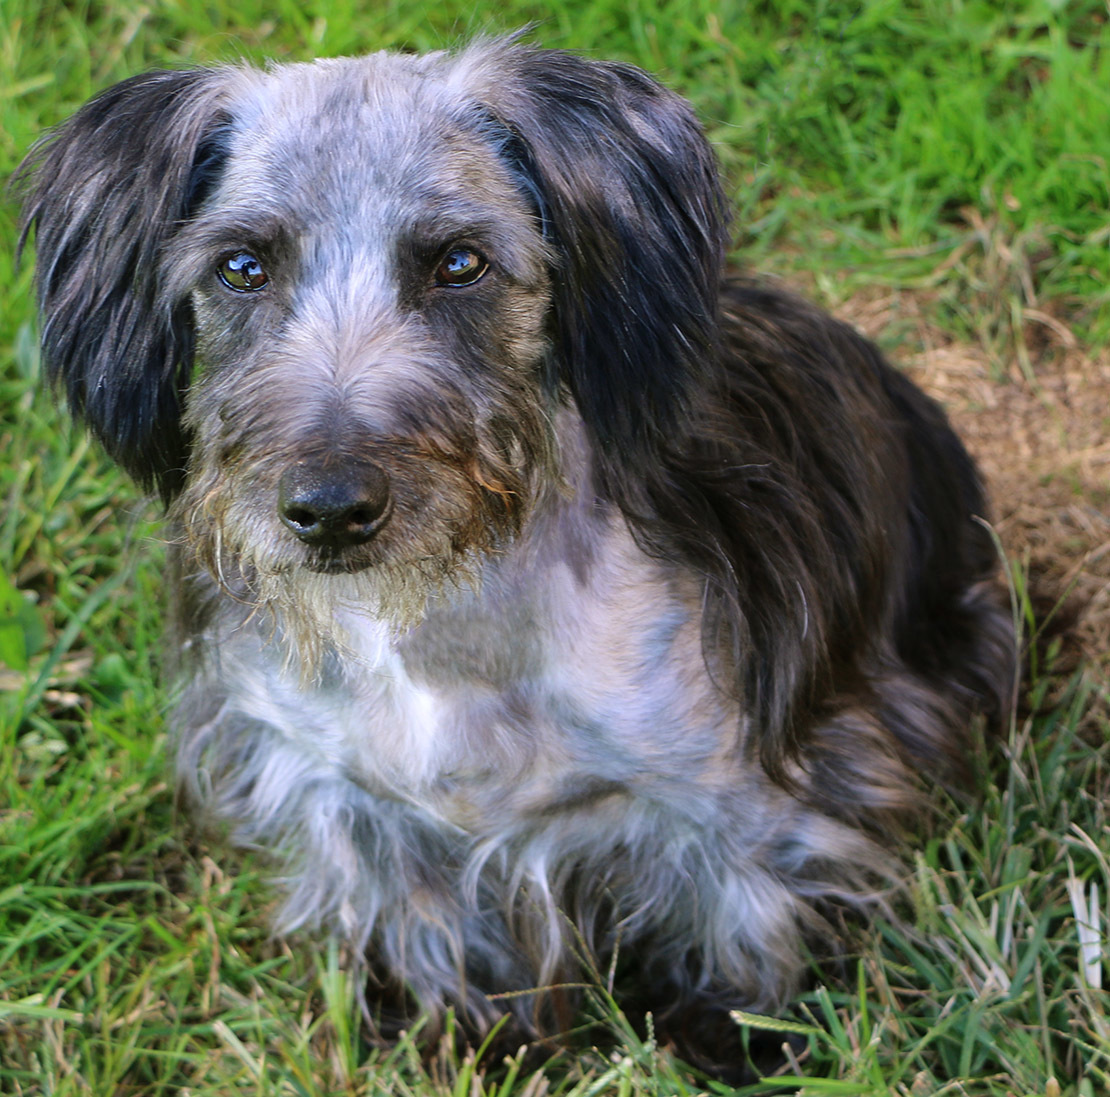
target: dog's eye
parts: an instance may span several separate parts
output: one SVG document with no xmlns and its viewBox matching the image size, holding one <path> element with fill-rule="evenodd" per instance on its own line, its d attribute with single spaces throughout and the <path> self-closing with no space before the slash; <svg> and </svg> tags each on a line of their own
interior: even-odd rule
<svg viewBox="0 0 1110 1097">
<path fill-rule="evenodd" d="M 239 252 L 223 260 L 217 270 L 220 280 L 230 289 L 241 292 L 254 291 L 260 289 L 268 283 L 269 277 L 256 257 L 246 252 Z"/>
<path fill-rule="evenodd" d="M 448 251 L 436 268 L 434 277 L 437 285 L 454 287 L 470 285 L 478 281 L 485 273 L 489 265 L 487 261 L 480 253 L 464 247 L 456 247 Z"/>
</svg>

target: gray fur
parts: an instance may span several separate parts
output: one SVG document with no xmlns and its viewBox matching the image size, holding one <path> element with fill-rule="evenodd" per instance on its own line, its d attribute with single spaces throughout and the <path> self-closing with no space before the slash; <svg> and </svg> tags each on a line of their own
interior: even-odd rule
<svg viewBox="0 0 1110 1097">
<path fill-rule="evenodd" d="M 31 156 L 27 223 L 37 227 L 48 367 L 116 457 L 169 498 L 178 576 L 173 633 L 181 673 L 174 722 L 179 779 L 195 803 L 283 861 L 283 928 L 322 926 L 345 937 L 434 1016 L 455 1004 L 479 1030 L 510 1008 L 527 1030 L 551 1023 L 541 988 L 581 977 L 583 948 L 604 966 L 616 952 L 634 959 L 643 1007 L 689 1020 L 725 1005 L 777 1010 L 798 986 L 804 945 L 828 903 L 867 904 L 891 877 L 890 836 L 921 808 L 920 769 L 956 770 L 974 710 L 1004 711 L 1014 644 L 974 513 L 982 506 L 974 470 L 939 413 L 850 332 L 786 295 L 719 281 L 724 236 L 712 157 L 686 105 L 636 70 L 483 41 L 452 55 L 371 57 L 141 78 L 106 93 Z M 363 542 L 324 552 L 292 534 L 277 512 L 286 470 L 307 462 L 317 479 L 359 462 L 383 471 L 389 510 Z M 483 253 L 491 269 L 471 287 L 434 285 L 429 272 L 457 241 Z M 126 161 L 148 145 L 171 167 L 164 191 L 145 173 L 144 224 L 133 223 Z M 257 253 L 270 279 L 260 291 L 233 292 L 214 275 L 222 256 Z M 157 133 L 120 134 L 137 116 L 120 105 L 162 95 Z M 148 354 L 123 363 L 110 337 L 127 323 Z M 98 165 L 105 140 L 119 144 L 113 165 Z"/>
</svg>

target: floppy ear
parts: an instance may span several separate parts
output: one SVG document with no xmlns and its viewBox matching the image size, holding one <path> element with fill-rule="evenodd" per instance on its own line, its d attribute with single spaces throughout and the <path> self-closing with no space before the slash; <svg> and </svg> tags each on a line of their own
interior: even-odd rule
<svg viewBox="0 0 1110 1097">
<path fill-rule="evenodd" d="M 188 302 L 167 299 L 161 287 L 160 265 L 166 244 L 217 179 L 223 157 L 224 117 L 218 109 L 218 71 L 151 72 L 125 81 L 98 95 L 33 149 L 16 174 L 15 185 L 25 193 L 21 247 L 34 227 L 44 363 L 48 379 L 64 388 L 72 413 L 83 419 L 111 456 L 146 487 L 156 486 L 166 500 L 181 486 L 188 446 L 180 420 L 181 397 L 191 368 L 192 340 Z"/>
<path fill-rule="evenodd" d="M 617 465 L 651 458 L 680 425 L 692 391 L 712 362 L 717 326 L 717 300 L 726 239 L 724 207 L 715 158 L 690 105 L 641 71 L 625 64 L 588 61 L 567 53 L 514 48 L 506 59 L 514 74 L 491 93 L 493 111 L 514 135 L 506 150 L 533 195 L 539 194 L 541 219 L 563 265 L 555 273 L 554 336 L 559 374 L 571 389 L 606 466 L 617 476 Z"/>
</svg>

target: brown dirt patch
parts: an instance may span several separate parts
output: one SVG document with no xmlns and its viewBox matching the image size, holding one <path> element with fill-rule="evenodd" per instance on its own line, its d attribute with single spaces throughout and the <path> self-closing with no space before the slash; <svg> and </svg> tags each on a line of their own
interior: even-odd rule
<svg viewBox="0 0 1110 1097">
<path fill-rule="evenodd" d="M 1088 669 L 1104 697 L 1110 697 L 1110 353 L 1087 354 L 1065 327 L 1044 314 L 1027 311 L 1026 320 L 1032 331 L 1025 347 L 1037 346 L 1032 368 L 1008 367 L 1002 377 L 983 348 L 956 342 L 926 322 L 924 306 L 907 293 L 849 300 L 836 312 L 875 339 L 910 326 L 913 338 L 901 341 L 896 357 L 915 379 L 943 404 L 983 470 L 993 502 L 995 527 L 1009 558 L 1025 564 L 1040 593 L 1054 600 L 1066 596 L 1078 616 L 1073 634 Z"/>
</svg>

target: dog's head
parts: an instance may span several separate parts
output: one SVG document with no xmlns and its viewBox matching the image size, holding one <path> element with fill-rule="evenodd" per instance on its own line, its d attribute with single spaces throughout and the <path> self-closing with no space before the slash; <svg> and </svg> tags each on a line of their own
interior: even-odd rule
<svg viewBox="0 0 1110 1097">
<path fill-rule="evenodd" d="M 449 570 L 460 556 L 513 535 L 538 488 L 554 471 L 550 433 L 555 408 L 571 393 L 597 455 L 602 490 L 675 433 L 713 337 L 724 222 L 713 156 L 688 105 L 638 70 L 499 41 L 422 57 L 387 54 L 298 65 L 150 73 L 103 92 L 37 147 L 21 170 L 27 232 L 34 227 L 45 368 L 108 451 L 136 478 L 176 503 L 212 564 L 221 551 L 262 570 L 358 571 L 380 565 Z"/>
</svg>

